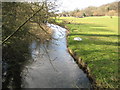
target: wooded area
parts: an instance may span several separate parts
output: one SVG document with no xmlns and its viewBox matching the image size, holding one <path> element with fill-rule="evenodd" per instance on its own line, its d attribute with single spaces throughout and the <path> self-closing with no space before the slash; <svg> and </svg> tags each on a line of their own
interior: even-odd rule
<svg viewBox="0 0 120 90">
<path fill-rule="evenodd" d="M 70 16 L 79 17 L 92 16 L 117 16 L 118 14 L 118 6 L 119 8 L 118 2 L 114 2 L 112 3 L 106 4 L 99 7 L 90 6 L 86 8 L 81 10 L 77 9 L 73 11 L 68 12 L 64 12 L 59 15 L 62 16 L 60 15 L 66 16 Z"/>
</svg>

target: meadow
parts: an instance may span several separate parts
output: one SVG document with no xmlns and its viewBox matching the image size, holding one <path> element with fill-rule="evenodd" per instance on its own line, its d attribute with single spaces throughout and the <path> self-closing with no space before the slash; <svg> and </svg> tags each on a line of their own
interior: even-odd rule
<svg viewBox="0 0 120 90">
<path fill-rule="evenodd" d="M 69 48 L 74 51 L 77 55 L 77 56 L 81 57 L 83 61 L 87 64 L 90 69 L 91 73 L 95 78 L 98 86 L 102 88 L 117 88 L 118 86 L 118 35 L 118 17 L 114 16 L 111 18 L 108 16 L 102 16 L 100 17 L 87 17 L 83 18 L 67 17 L 60 17 L 58 21 L 59 23 L 64 22 L 65 22 L 65 27 L 66 25 L 70 32 L 68 38 L 68 48 Z M 82 41 L 75 41 L 74 39 L 75 37 L 79 37 L 82 38 Z"/>
</svg>

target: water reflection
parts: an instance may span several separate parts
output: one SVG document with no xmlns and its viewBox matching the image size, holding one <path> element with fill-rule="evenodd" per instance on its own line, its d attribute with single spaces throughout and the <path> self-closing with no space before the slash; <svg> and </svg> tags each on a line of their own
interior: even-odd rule
<svg viewBox="0 0 120 90">
<path fill-rule="evenodd" d="M 22 38 L 21 39 L 17 38 L 12 38 L 10 43 L 4 44 L 2 48 L 2 88 L 21 88 L 21 73 L 23 69 L 25 64 L 26 64 L 26 61 L 27 63 L 30 57 L 31 59 L 31 56 L 29 46 L 29 40 L 25 38 L 25 36 L 22 37 L 23 36 L 19 36 Z"/>
<path fill-rule="evenodd" d="M 79 69 L 79 68 L 76 63 L 75 63 L 73 59 L 69 54 L 67 50 L 66 43 L 66 38 L 65 29 L 60 27 L 56 25 L 51 24 L 47 24 L 54 30 L 53 37 L 53 38 L 55 38 L 50 41 L 43 44 L 39 43 L 41 42 L 33 41 L 30 46 L 31 54 L 32 58 L 30 59 L 32 62 L 30 64 L 26 65 L 26 69 L 23 70 L 22 77 L 22 88 L 79 88 L 77 87 L 84 88 L 90 88 L 90 83 L 88 79 L 81 69 Z"/>
</svg>

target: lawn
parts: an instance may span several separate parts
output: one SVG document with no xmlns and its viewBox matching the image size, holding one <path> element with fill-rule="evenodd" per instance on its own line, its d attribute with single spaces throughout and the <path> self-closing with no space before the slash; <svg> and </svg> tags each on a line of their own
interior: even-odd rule
<svg viewBox="0 0 120 90">
<path fill-rule="evenodd" d="M 117 79 L 118 73 L 118 17 L 115 17 L 115 16 L 111 18 L 107 16 L 102 16 L 104 17 L 87 17 L 83 18 L 65 17 L 61 17 L 59 22 L 61 22 L 61 20 L 63 20 L 69 23 L 64 24 L 69 28 L 70 32 L 70 33 L 68 37 L 68 47 L 78 54 L 78 56 L 81 57 L 84 62 L 87 63 L 87 64 L 91 71 L 91 73 L 96 79 L 98 87 L 99 85 L 102 89 L 102 87 L 117 88 L 118 86 L 118 77 Z M 78 37 L 82 38 L 82 41 L 76 41 L 72 40 L 76 37 Z"/>
</svg>

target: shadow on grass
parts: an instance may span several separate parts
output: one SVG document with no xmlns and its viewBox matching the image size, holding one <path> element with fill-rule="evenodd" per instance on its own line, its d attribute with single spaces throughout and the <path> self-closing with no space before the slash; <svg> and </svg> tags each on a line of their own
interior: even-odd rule
<svg viewBox="0 0 120 90">
<path fill-rule="evenodd" d="M 105 37 L 119 37 L 120 35 L 110 34 L 105 35 L 101 34 L 69 34 L 69 36 L 81 35 L 84 36 L 92 36 Z"/>
<path fill-rule="evenodd" d="M 68 24 L 81 25 L 86 25 L 90 27 L 107 27 L 103 25 L 97 25 L 90 23 L 92 24 L 88 23 L 68 23 Z"/>
<path fill-rule="evenodd" d="M 84 42 L 84 40 L 80 42 L 74 41 L 69 43 L 70 45 L 74 44 L 72 45 L 77 44 L 81 44 L 88 45 L 86 44 L 93 45 L 91 44 L 100 45 L 107 45 L 118 46 L 119 43 L 118 42 L 106 41 L 100 40 L 98 39 L 97 41 L 97 39 L 93 41 L 91 40 L 85 40 Z"/>
<path fill-rule="evenodd" d="M 73 29 L 72 28 L 72 32 L 77 29 L 81 29 L 85 31 L 91 32 L 95 31 L 93 32 L 114 32 L 114 31 L 106 29 L 103 29 L 108 26 L 98 25 L 85 23 L 77 23 L 79 24 L 76 23 L 74 24 L 67 24 L 69 27 L 71 25 Z"/>
<path fill-rule="evenodd" d="M 114 31 L 113 31 L 101 28 L 102 29 L 98 28 L 90 28 L 93 27 L 105 27 L 105 26 L 90 24 L 68 24 L 68 26 L 72 32 L 69 33 L 71 34 L 68 35 L 72 40 L 72 36 L 79 37 L 86 37 L 82 39 L 84 40 L 82 42 L 81 40 L 80 44 L 85 44 L 86 45 L 87 44 L 92 45 L 90 44 L 103 45 L 109 45 L 118 46 L 119 43 L 117 42 L 113 42 L 112 39 L 117 39 L 120 35 L 117 35 L 117 32 L 116 35 Z M 73 41 L 71 41 L 70 44 L 73 44 L 71 43 L 76 44 L 74 43 L 79 44 L 79 43 L 80 42 Z M 88 32 L 92 32 L 93 33 L 93 32 L 98 33 L 98 34 L 90 34 Z M 101 41 L 101 37 L 106 39 L 107 37 L 108 41 L 105 40 L 105 42 L 103 38 Z M 110 32 L 114 32 L 113 34 L 109 33 L 111 34 L 107 34 Z M 98 32 L 102 33 L 100 32 L 104 33 L 106 34 L 104 34 L 99 34 L 100 33 Z M 74 30 L 77 30 L 77 32 L 74 32 Z M 86 33 L 87 32 L 87 35 Z"/>
</svg>

